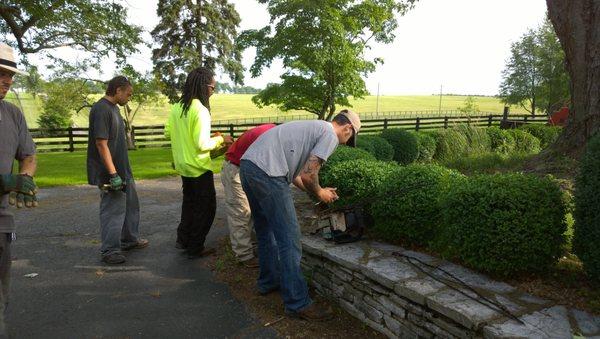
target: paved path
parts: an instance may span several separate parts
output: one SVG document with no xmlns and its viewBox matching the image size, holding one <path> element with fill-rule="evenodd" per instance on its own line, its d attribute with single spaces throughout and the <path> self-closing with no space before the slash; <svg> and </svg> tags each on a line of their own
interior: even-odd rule
<svg viewBox="0 0 600 339">
<path fill-rule="evenodd" d="M 99 260 L 99 223 L 98 219 L 99 191 L 89 186 L 83 186 L 43 189 L 39 195 L 41 205 L 38 209 L 17 212 L 17 241 L 13 243 L 13 261 L 11 299 L 7 314 L 10 336 L 16 338 L 207 338 L 254 338 L 276 337 L 275 333 L 262 327 L 239 302 L 232 298 L 226 286 L 215 281 L 210 270 L 203 268 L 200 262 L 186 259 L 174 248 L 176 227 L 179 221 L 181 197 L 181 186 L 179 177 L 155 180 L 142 180 L 137 182 L 142 212 L 141 228 L 142 236 L 150 240 L 150 248 L 128 254 L 128 262 L 124 266 L 110 267 L 102 265 Z M 216 240 L 228 233 L 224 222 L 222 185 L 216 176 L 218 203 L 217 216 L 206 245 L 216 245 Z M 33 272 L 38 275 L 30 278 L 24 276 Z"/>
</svg>

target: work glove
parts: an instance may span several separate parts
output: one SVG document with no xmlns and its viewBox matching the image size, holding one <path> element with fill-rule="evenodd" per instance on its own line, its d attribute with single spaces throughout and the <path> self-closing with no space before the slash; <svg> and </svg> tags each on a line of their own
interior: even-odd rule
<svg viewBox="0 0 600 339">
<path fill-rule="evenodd" d="M 37 195 L 28 195 L 20 193 L 12 192 L 11 191 L 9 198 L 9 204 L 18 207 L 16 208 L 21 208 L 24 206 L 28 208 L 38 207 L 38 202 L 36 196 Z"/>
<path fill-rule="evenodd" d="M 110 184 L 110 190 L 117 191 L 119 191 L 123 189 L 124 185 L 123 181 L 120 176 L 116 173 L 112 174 L 109 182 Z"/>
<path fill-rule="evenodd" d="M 1 193 L 15 192 L 20 193 L 26 195 L 35 195 L 37 188 L 31 176 L 24 174 L 2 174 L 0 177 L 0 188 L 2 191 Z"/>
</svg>

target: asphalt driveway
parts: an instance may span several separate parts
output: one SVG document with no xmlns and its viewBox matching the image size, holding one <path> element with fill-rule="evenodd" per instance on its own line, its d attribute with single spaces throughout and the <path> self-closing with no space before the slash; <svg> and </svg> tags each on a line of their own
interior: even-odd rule
<svg viewBox="0 0 600 339">
<path fill-rule="evenodd" d="M 7 316 L 10 336 L 16 338 L 267 338 L 277 337 L 274 332 L 258 323 L 239 302 L 232 298 L 226 286 L 215 281 L 211 271 L 203 267 L 200 261 L 187 260 L 175 247 L 175 230 L 179 221 L 181 198 L 181 184 L 179 178 L 137 181 L 141 207 L 141 234 L 150 241 L 150 247 L 127 255 L 126 265 L 109 267 L 101 264 L 99 254 L 99 223 L 98 219 L 99 191 L 91 185 L 45 189 L 39 193 L 40 207 L 33 210 L 17 211 L 17 239 L 13 244 L 12 286 Z M 207 246 L 216 246 L 217 240 L 227 234 L 223 209 L 223 193 L 220 179 L 216 176 L 218 203 L 217 217 L 207 240 Z"/>
</svg>

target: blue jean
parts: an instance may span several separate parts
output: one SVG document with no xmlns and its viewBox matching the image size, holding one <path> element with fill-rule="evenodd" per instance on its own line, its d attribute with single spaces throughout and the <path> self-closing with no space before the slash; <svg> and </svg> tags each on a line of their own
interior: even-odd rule
<svg viewBox="0 0 600 339">
<path fill-rule="evenodd" d="M 309 296 L 307 285 L 301 270 L 300 263 L 302 254 L 300 240 L 300 230 L 290 188 L 285 177 L 271 177 L 250 161 L 242 160 L 240 167 L 241 182 L 248 199 L 253 219 L 258 243 L 259 277 L 257 282 L 259 291 L 264 293 L 279 287 L 287 312 L 297 312 L 310 305 L 312 301 Z"/>
</svg>

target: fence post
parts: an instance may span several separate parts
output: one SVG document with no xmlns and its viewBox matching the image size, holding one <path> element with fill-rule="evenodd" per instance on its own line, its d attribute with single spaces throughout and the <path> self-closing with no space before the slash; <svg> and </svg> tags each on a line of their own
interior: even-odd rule
<svg viewBox="0 0 600 339">
<path fill-rule="evenodd" d="M 416 120 L 416 124 L 415 129 L 418 133 L 420 126 L 420 117 L 417 117 Z"/>
<path fill-rule="evenodd" d="M 524 122 L 527 123 L 528 121 L 528 115 L 525 115 L 524 118 Z"/>
<path fill-rule="evenodd" d="M 449 120 L 448 116 L 445 116 L 444 119 L 444 129 L 447 129 L 448 127 L 448 120 Z"/>
<path fill-rule="evenodd" d="M 493 117 L 491 113 L 488 117 L 488 127 L 491 127 L 492 125 L 492 121 Z"/>
<path fill-rule="evenodd" d="M 384 120 L 384 124 L 383 128 L 384 130 L 388 128 L 388 120 L 386 117 Z"/>
<path fill-rule="evenodd" d="M 504 121 L 508 120 L 509 110 L 509 106 L 505 106 L 504 108 L 503 115 L 503 121 Z"/>
<path fill-rule="evenodd" d="M 131 125 L 131 137 L 133 146 L 136 147 L 135 145 L 136 145 L 135 127 L 134 125 Z M 164 132 L 164 128 L 163 126 L 163 130 Z"/>
<path fill-rule="evenodd" d="M 235 137 L 234 134 L 234 126 L 235 125 L 231 124 L 229 126 L 229 133 L 231 137 Z"/>
<path fill-rule="evenodd" d="M 72 126 L 69 126 L 68 130 L 69 148 L 69 152 L 74 152 L 74 143 L 73 130 Z"/>
</svg>

